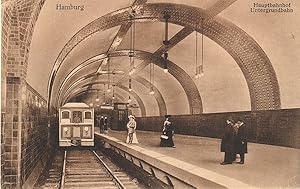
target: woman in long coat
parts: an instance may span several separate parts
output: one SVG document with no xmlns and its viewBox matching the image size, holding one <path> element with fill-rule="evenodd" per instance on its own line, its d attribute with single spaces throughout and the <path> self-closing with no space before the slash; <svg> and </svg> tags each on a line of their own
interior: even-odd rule
<svg viewBox="0 0 300 189">
<path fill-rule="evenodd" d="M 242 121 L 238 121 L 236 124 L 237 128 L 238 128 L 237 133 L 235 138 L 235 142 L 236 154 L 239 154 L 240 156 L 240 164 L 244 164 L 245 154 L 246 152 L 247 154 L 247 134 L 245 125 Z"/>
<path fill-rule="evenodd" d="M 160 145 L 162 147 L 171 147 L 175 148 L 174 142 L 173 141 L 174 129 L 173 125 L 170 120 L 169 121 L 170 116 L 168 116 L 167 115 L 166 120 L 164 123 L 163 132 L 161 136 L 161 140 Z"/>
<path fill-rule="evenodd" d="M 221 145 L 221 152 L 225 152 L 224 160 L 221 164 L 221 165 L 232 164 L 233 160 L 234 162 L 236 152 L 235 147 L 235 136 L 234 125 L 232 120 L 226 120 L 227 124 L 225 127 L 224 134 L 222 138 Z"/>
</svg>

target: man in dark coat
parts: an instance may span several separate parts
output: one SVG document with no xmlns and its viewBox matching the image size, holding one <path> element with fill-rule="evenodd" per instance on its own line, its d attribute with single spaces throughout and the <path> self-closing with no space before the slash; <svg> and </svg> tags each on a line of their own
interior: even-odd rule
<svg viewBox="0 0 300 189">
<path fill-rule="evenodd" d="M 233 120 L 228 119 L 226 122 L 227 122 L 227 124 L 224 130 L 224 134 L 222 138 L 221 145 L 221 152 L 225 152 L 224 161 L 221 163 L 219 164 L 223 165 L 232 164 L 232 161 L 233 163 L 235 157 L 234 156 L 236 155 L 235 150 L 235 134 Z"/>
<path fill-rule="evenodd" d="M 236 124 L 237 128 L 238 128 L 236 137 L 235 142 L 236 154 L 239 154 L 240 156 L 240 164 L 244 164 L 245 154 L 246 152 L 247 154 L 247 134 L 245 125 L 242 121 L 238 121 Z"/>
<path fill-rule="evenodd" d="M 108 119 L 106 115 L 104 118 L 103 126 L 104 130 L 105 135 L 106 134 L 108 133 Z"/>
<path fill-rule="evenodd" d="M 104 118 L 105 117 L 101 116 L 99 121 L 100 133 L 104 133 Z"/>
</svg>

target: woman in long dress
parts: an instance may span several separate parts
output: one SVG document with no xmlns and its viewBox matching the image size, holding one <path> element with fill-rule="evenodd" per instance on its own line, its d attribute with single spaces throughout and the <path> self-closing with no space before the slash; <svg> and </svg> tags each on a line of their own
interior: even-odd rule
<svg viewBox="0 0 300 189">
<path fill-rule="evenodd" d="M 135 143 L 136 145 L 138 142 L 136 135 L 136 124 L 135 117 L 132 115 L 131 115 L 127 118 L 129 118 L 129 120 L 127 124 L 128 133 L 126 141 L 126 143 L 131 144 Z"/>
<path fill-rule="evenodd" d="M 173 143 L 174 128 L 170 120 L 170 115 L 167 115 L 164 124 L 163 128 L 163 132 L 161 136 L 161 140 L 160 145 L 162 147 L 171 147 L 175 148 L 174 141 Z"/>
</svg>

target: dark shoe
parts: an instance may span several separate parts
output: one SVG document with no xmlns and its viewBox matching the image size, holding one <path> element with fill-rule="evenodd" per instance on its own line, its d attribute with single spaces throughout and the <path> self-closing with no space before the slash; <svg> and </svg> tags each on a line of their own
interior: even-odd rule
<svg viewBox="0 0 300 189">
<path fill-rule="evenodd" d="M 239 164 L 244 164 L 244 161 L 240 161 L 240 162 L 237 163 Z"/>
<path fill-rule="evenodd" d="M 223 163 L 219 163 L 222 165 L 233 164 L 229 162 L 221 162 Z"/>
</svg>

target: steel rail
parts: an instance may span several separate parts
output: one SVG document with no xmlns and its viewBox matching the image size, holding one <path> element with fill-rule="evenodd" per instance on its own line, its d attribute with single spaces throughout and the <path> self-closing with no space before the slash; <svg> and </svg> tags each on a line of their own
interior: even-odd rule
<svg viewBox="0 0 300 189">
<path fill-rule="evenodd" d="M 62 174 L 61 178 L 60 189 L 64 189 L 65 176 L 66 166 L 67 151 L 65 151 L 64 154 L 64 158 L 63 167 Z"/>
<path fill-rule="evenodd" d="M 114 179 L 120 187 L 122 189 L 126 189 L 126 188 L 119 179 L 119 178 L 115 176 L 108 166 L 106 164 L 99 156 L 94 150 L 92 151 L 97 158 L 99 160 L 109 173 Z"/>
</svg>

